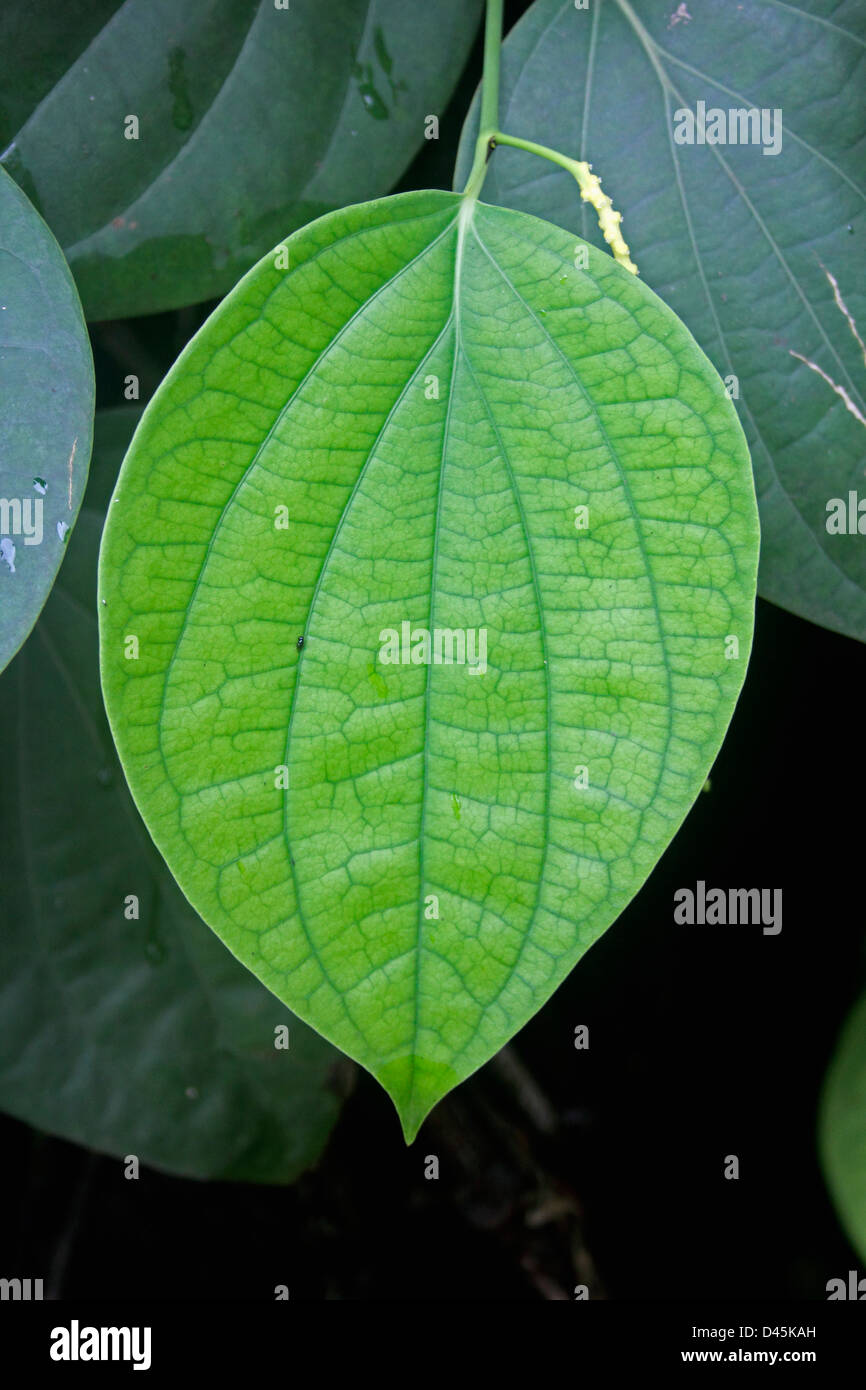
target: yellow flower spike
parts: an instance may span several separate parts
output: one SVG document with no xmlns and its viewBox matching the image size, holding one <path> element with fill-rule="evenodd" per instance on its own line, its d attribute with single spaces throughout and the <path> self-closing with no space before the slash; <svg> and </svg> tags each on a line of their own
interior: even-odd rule
<svg viewBox="0 0 866 1390">
<path fill-rule="evenodd" d="M 581 191 L 581 200 L 588 201 L 595 208 L 602 233 L 610 247 L 615 259 L 633 274 L 639 274 L 638 268 L 631 259 L 629 248 L 622 235 L 620 228 L 622 214 L 613 209 L 611 198 L 602 190 L 600 178 L 591 172 L 591 166 L 583 161 L 571 160 L 570 164 Z"/>
<path fill-rule="evenodd" d="M 592 166 L 587 162 L 574 159 L 537 143 L 499 131 L 490 130 L 479 134 L 475 163 L 463 195 L 475 199 L 482 184 L 487 163 L 496 145 L 505 145 L 538 155 L 569 171 L 575 178 L 580 188 L 582 200 L 590 202 L 597 212 L 600 227 L 616 261 L 636 276 L 640 273 L 631 258 L 629 248 L 622 235 L 620 228 L 622 214 L 613 209 L 611 199 L 602 189 L 599 177 L 592 173 Z"/>
</svg>

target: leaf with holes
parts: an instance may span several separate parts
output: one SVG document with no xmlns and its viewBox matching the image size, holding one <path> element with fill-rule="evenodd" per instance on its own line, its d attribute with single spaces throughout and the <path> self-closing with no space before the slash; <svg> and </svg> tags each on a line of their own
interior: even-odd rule
<svg viewBox="0 0 866 1390">
<path fill-rule="evenodd" d="M 75 286 L 62 254 L 47 227 L 12 180 L 0 169 L 0 488 L 0 671 L 5 667 L 28 636 L 44 604 L 64 556 L 68 535 L 76 519 L 87 477 L 91 447 L 94 406 L 94 379 L 90 347 Z"/>
<path fill-rule="evenodd" d="M 719 378 L 675 315 L 629 272 L 553 225 L 442 192 L 403 194 L 329 215 L 289 239 L 287 270 L 281 251 L 259 263 L 201 329 L 149 405 L 119 477 L 100 558 L 101 672 L 110 720 L 135 800 L 185 894 L 236 955 L 298 1014 L 371 1071 L 394 1098 L 408 1139 L 438 1099 L 491 1056 L 538 1008 L 636 892 L 697 795 L 720 744 L 744 676 L 752 629 L 758 529 L 746 442 Z"/>
<path fill-rule="evenodd" d="M 95 597 L 97 553 L 105 508 L 139 411 L 127 408 L 98 414 L 91 479 L 66 562 L 32 637 L 0 680 L 0 757 L 5 772 L 0 808 L 0 878 L 3 884 L 3 927 L 0 938 L 0 1108 L 49 1132 L 116 1155 L 136 1154 L 142 1162 L 188 1176 L 280 1183 L 289 1182 L 318 1157 L 340 1108 L 332 1086 L 339 1055 L 296 1019 L 223 949 L 190 909 L 148 839 L 122 779 L 99 696 Z"/>
<path fill-rule="evenodd" d="M 842 1223 L 853 1245 L 862 1259 L 866 1260 L 866 995 L 858 1001 L 846 1022 L 824 1083 L 819 1120 L 819 1143 L 824 1173 Z"/>
<path fill-rule="evenodd" d="M 0 11 L 0 148 L 5 166 L 39 208 L 66 251 L 91 320 L 150 313 L 222 294 L 282 235 L 335 206 L 388 192 L 424 143 L 429 113 L 442 114 L 466 59 L 480 17 L 480 0 L 437 0 L 436 5 L 406 5 L 404 0 L 223 0 L 90 0 L 58 5 L 52 0 L 5 0 Z"/>
<path fill-rule="evenodd" d="M 839 5 L 761 0 L 685 7 L 648 0 L 596 0 L 588 10 L 576 10 L 572 0 L 536 0 L 503 45 L 501 127 L 593 162 L 624 221 L 627 239 L 642 275 L 685 321 L 730 386 L 751 447 L 763 528 L 759 593 L 791 611 L 842 633 L 866 640 L 866 272 L 866 189 L 862 151 L 866 117 L 866 9 L 860 0 Z M 515 149 L 499 148 L 491 161 L 484 194 L 491 201 L 553 220 L 603 244 L 569 174 Z M 460 188 L 470 165 L 478 122 L 478 99 L 464 129 L 456 176 Z"/>
</svg>

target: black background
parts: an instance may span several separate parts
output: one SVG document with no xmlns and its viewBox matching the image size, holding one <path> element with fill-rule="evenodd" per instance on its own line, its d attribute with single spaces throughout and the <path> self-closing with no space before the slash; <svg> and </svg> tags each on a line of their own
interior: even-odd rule
<svg viewBox="0 0 866 1390">
<path fill-rule="evenodd" d="M 444 1100 L 407 1151 L 390 1101 L 361 1071 L 321 1163 L 291 1189 L 195 1182 L 144 1169 L 138 1182 L 124 1181 L 121 1161 L 94 1155 L 0 1116 L 5 1271 L 44 1273 L 47 1297 L 130 1299 L 271 1298 L 280 1283 L 297 1299 L 475 1300 L 572 1298 L 575 1284 L 586 1283 L 593 1298 L 653 1300 L 714 1299 L 826 1299 L 825 1283 L 859 1265 L 837 1222 L 818 1167 L 814 1126 L 821 1081 L 844 1016 L 864 984 L 861 712 L 866 679 L 865 648 L 759 601 L 755 645 L 746 686 L 710 784 L 644 889 L 505 1053 Z M 145 398 L 212 305 L 93 329 L 100 406 L 119 404 L 125 372 L 137 371 Z M 702 879 L 709 885 L 783 888 L 782 934 L 764 937 L 759 927 L 680 927 L 673 923 L 673 893 Z M 481 71 L 480 42 L 439 132 L 405 176 L 400 188 L 449 185 L 461 122 Z M 589 1025 L 590 1050 L 574 1050 L 576 1025 Z M 739 1156 L 740 1179 L 724 1179 L 725 1157 Z M 439 1157 L 439 1180 L 424 1179 L 426 1155 Z M 506 6 L 508 27 L 526 6 Z"/>
</svg>

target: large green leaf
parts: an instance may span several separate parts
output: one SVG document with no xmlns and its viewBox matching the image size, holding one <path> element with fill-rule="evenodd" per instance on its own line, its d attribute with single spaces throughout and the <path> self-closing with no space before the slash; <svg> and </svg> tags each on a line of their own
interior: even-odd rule
<svg viewBox="0 0 866 1390">
<path fill-rule="evenodd" d="M 42 1128 L 93 1147 L 193 1176 L 286 1182 L 317 1158 L 340 1104 L 327 1085 L 337 1054 L 289 1013 L 225 951 L 191 911 L 151 845 L 125 787 L 106 724 L 99 691 L 95 602 L 96 557 L 104 509 L 137 414 L 122 410 L 99 414 L 92 478 L 64 569 L 30 641 L 0 681 L 0 743 L 4 774 L 0 813 L 0 1107 Z M 288 1049 L 276 1048 L 276 1027 L 289 1026 Z"/>
<path fill-rule="evenodd" d="M 866 360 L 845 310 L 866 340 L 866 292 L 863 140 L 866 129 L 866 6 L 862 0 L 806 0 L 798 4 L 767 0 L 690 4 L 681 18 L 676 5 L 649 0 L 597 0 L 580 12 L 571 0 L 537 0 L 507 38 L 503 52 L 502 129 L 591 161 L 624 218 L 625 234 L 643 277 L 681 315 L 723 376 L 739 378 L 738 410 L 750 443 L 761 513 L 762 553 L 759 586 L 762 596 L 834 630 L 866 639 L 866 546 L 862 535 L 828 532 L 828 502 L 854 492 L 866 500 Z M 591 208 L 581 205 L 571 175 L 522 152 L 502 147 L 493 156 L 485 190 L 488 200 L 549 218 L 600 243 Z M 766 156 L 758 145 L 677 144 L 674 113 L 700 101 L 722 111 L 754 108 L 782 111 L 782 152 Z M 461 188 L 469 169 L 478 121 L 477 99 L 464 131 L 455 182 Z"/>
<path fill-rule="evenodd" d="M 842 1222 L 853 1245 L 866 1262 L 866 994 L 858 1002 L 845 1025 L 824 1083 L 819 1122 L 819 1143 L 825 1176 Z"/>
<path fill-rule="evenodd" d="M 733 709 L 749 656 L 759 535 L 746 442 L 718 376 L 673 313 L 625 269 L 557 228 L 518 214 L 427 191 L 332 213 L 290 239 L 287 272 L 280 254 L 263 259 L 200 330 L 149 406 L 119 477 L 100 558 L 101 663 L 110 720 L 135 800 L 185 894 L 234 952 L 298 1013 L 376 1075 L 395 1100 L 409 1139 L 436 1100 L 493 1054 L 531 1016 L 640 886 L 702 785 Z M 464 630 L 466 664 L 387 662 L 387 631 Z M 588 270 L 574 268 L 575 250 L 588 252 Z"/>
<path fill-rule="evenodd" d="M 87 477 L 92 438 L 94 384 L 91 351 L 77 293 L 63 255 L 44 223 L 12 180 L 0 169 L 0 482 L 0 671 L 4 668 L 29 634 L 45 601 L 65 553 L 67 537 L 77 515 Z"/>
<path fill-rule="evenodd" d="M 121 317 L 190 303 L 223 293 L 279 237 L 329 208 L 389 191 L 425 138 L 425 117 L 440 115 L 463 66 L 478 22 L 481 0 L 438 0 L 435 5 L 408 6 L 401 0 L 297 0 L 279 9 L 273 0 L 98 0 L 85 7 L 46 0 L 5 0 L 0 15 L 0 147 L 6 166 L 37 205 L 67 252 L 89 318 Z"/>
</svg>

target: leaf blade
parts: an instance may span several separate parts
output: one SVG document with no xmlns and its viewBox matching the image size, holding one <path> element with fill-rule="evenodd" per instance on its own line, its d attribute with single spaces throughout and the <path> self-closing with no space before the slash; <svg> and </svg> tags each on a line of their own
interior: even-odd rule
<svg viewBox="0 0 866 1390">
<path fill-rule="evenodd" d="M 68 532 L 74 526 L 86 482 L 91 448 L 95 388 L 90 347 L 75 287 L 59 247 L 44 223 L 15 184 L 0 170 L 0 393 L 0 426 L 4 443 L 0 466 L 0 594 L 0 667 L 2 671 L 26 639 L 41 610 L 62 561 Z"/>
<path fill-rule="evenodd" d="M 158 846 L 192 902 L 238 956 L 303 1017 L 374 1073 L 390 1092 L 410 1140 L 434 1102 L 488 1058 L 533 1013 L 637 889 L 704 782 L 742 682 L 751 633 L 757 527 L 745 442 L 718 378 L 669 310 L 605 256 L 590 250 L 590 272 L 574 270 L 574 238 L 525 216 L 433 193 L 402 195 L 325 217 L 289 240 L 290 272 L 262 261 L 202 330 L 151 405 L 121 473 L 100 560 L 103 683 L 110 720 L 133 792 Z M 475 640 L 476 675 L 458 662 L 383 661 L 383 634 L 408 624 L 465 650 Z M 589 504 L 600 536 L 576 537 L 574 507 Z M 583 796 L 573 788 L 574 764 L 588 760 L 597 780 Z M 704 582 L 685 598 L 678 549 Z M 677 682 L 676 739 L 665 742 L 672 679 Z M 725 661 L 723 638 L 733 630 L 741 639 L 740 661 Z M 174 537 L 167 547 L 149 546 L 158 516 Z M 124 660 L 123 635 L 140 637 L 140 660 Z M 581 902 L 572 905 L 563 885 L 577 874 Z M 279 506 L 293 518 L 288 533 L 273 526 Z M 482 629 L 492 666 L 479 670 Z"/>
</svg>

